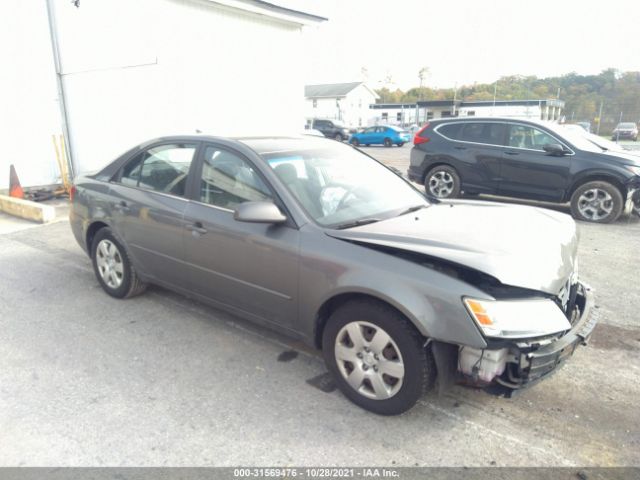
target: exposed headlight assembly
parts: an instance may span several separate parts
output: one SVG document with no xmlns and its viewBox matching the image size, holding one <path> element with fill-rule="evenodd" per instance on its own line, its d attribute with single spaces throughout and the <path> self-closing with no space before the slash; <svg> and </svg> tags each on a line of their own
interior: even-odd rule
<svg viewBox="0 0 640 480">
<path fill-rule="evenodd" d="M 524 338 L 548 335 L 568 330 L 572 327 L 565 315 L 555 302 L 549 299 L 501 300 L 481 300 L 470 298 L 463 298 L 464 303 L 469 313 L 486 336 L 502 338 Z"/>
</svg>

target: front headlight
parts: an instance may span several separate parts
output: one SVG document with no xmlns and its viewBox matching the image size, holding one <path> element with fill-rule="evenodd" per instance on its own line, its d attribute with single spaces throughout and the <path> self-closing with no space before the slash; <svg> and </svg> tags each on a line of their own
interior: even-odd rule
<svg viewBox="0 0 640 480">
<path fill-rule="evenodd" d="M 549 299 L 503 300 L 481 300 L 470 298 L 464 298 L 464 303 L 469 313 L 486 336 L 504 338 L 521 338 L 543 336 L 568 330 L 572 327 L 565 315 L 555 302 Z"/>
</svg>

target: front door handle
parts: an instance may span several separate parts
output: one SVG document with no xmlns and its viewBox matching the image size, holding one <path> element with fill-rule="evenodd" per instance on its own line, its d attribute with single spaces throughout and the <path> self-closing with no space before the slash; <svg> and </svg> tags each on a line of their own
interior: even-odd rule
<svg viewBox="0 0 640 480">
<path fill-rule="evenodd" d="M 519 155 L 519 152 L 510 151 L 506 151 L 505 154 L 513 156 L 518 155 Z"/>
<path fill-rule="evenodd" d="M 458 146 L 454 146 L 455 149 L 460 150 L 466 150 L 467 148 L 468 147 Z"/>
<path fill-rule="evenodd" d="M 187 229 L 195 234 L 205 235 L 208 231 L 205 227 L 204 229 L 202 222 L 195 222 L 195 223 L 187 225 L 186 227 Z"/>
</svg>

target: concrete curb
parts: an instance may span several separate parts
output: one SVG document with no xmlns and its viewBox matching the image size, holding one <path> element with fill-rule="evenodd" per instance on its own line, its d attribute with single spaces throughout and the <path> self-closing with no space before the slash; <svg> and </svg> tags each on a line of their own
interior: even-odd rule
<svg viewBox="0 0 640 480">
<path fill-rule="evenodd" d="M 46 223 L 52 221 L 56 218 L 56 214 L 55 207 L 27 200 L 11 197 L 4 195 L 0 195 L 0 210 L 11 215 L 42 223 Z"/>
</svg>

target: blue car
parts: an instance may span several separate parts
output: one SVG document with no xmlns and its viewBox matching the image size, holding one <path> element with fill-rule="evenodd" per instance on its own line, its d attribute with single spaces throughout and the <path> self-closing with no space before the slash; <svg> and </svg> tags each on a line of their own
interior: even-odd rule
<svg viewBox="0 0 640 480">
<path fill-rule="evenodd" d="M 368 146 L 374 144 L 382 144 L 386 147 L 390 147 L 395 144 L 400 147 L 411 140 L 410 134 L 406 131 L 398 127 L 392 126 L 375 126 L 364 129 L 362 132 L 353 134 L 348 142 L 355 146 L 364 145 Z"/>
</svg>

